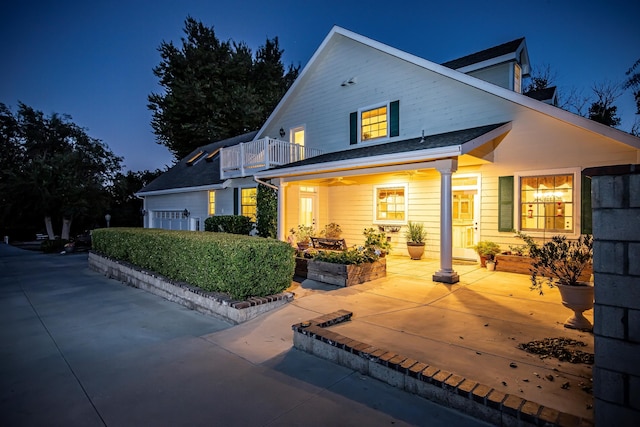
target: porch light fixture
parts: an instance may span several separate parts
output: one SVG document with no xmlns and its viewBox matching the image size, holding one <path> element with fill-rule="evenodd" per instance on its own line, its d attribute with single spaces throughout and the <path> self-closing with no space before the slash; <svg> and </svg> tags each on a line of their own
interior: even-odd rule
<svg viewBox="0 0 640 427">
<path fill-rule="evenodd" d="M 145 216 L 147 215 L 147 211 L 145 209 L 141 208 L 140 210 L 140 214 L 141 216 Z"/>
<path fill-rule="evenodd" d="M 108 229 L 110 226 L 111 215 L 108 213 L 107 213 L 104 218 L 105 218 L 107 226 Z"/>
<path fill-rule="evenodd" d="M 282 139 L 284 137 L 286 133 L 284 129 L 281 127 L 279 131 L 279 134 Z"/>
<path fill-rule="evenodd" d="M 188 218 L 190 214 L 189 210 L 185 208 L 183 212 L 182 211 L 183 218 Z"/>
</svg>

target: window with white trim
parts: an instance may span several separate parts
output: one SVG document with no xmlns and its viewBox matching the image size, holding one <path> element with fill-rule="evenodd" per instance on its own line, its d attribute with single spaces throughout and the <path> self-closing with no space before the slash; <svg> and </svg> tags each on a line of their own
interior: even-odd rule
<svg viewBox="0 0 640 427">
<path fill-rule="evenodd" d="M 574 172 L 543 175 L 518 176 L 520 229 L 526 232 L 575 233 L 575 223 L 577 180 Z"/>
<path fill-rule="evenodd" d="M 251 221 L 256 221 L 257 205 L 257 190 L 256 186 L 251 188 L 241 188 L 240 213 L 242 215 L 251 218 Z"/>
<path fill-rule="evenodd" d="M 208 213 L 211 217 L 215 215 L 215 191 L 211 190 L 213 191 L 209 191 L 208 197 L 209 195 L 208 208 Z"/>
<path fill-rule="evenodd" d="M 388 110 L 387 105 L 367 110 L 361 112 L 361 141 L 366 141 L 379 138 L 386 138 L 388 135 Z"/>
<path fill-rule="evenodd" d="M 383 186 L 374 186 L 374 223 L 379 224 L 406 224 L 408 206 L 407 189 L 407 184 L 403 185 Z"/>
</svg>

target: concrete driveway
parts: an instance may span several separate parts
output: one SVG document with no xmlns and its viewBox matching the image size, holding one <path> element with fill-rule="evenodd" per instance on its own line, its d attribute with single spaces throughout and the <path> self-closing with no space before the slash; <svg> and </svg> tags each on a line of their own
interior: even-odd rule
<svg viewBox="0 0 640 427">
<path fill-rule="evenodd" d="M 322 426 L 383 425 L 475 426 L 484 424 L 467 416 L 398 390 L 353 371 L 293 349 L 291 345 L 291 324 L 315 316 L 314 310 L 294 305 L 236 327 L 219 320 L 204 316 L 150 294 L 105 278 L 87 268 L 86 254 L 45 255 L 0 244 L 0 425 L 129 426 L 219 425 L 223 426 L 286 425 Z"/>
</svg>

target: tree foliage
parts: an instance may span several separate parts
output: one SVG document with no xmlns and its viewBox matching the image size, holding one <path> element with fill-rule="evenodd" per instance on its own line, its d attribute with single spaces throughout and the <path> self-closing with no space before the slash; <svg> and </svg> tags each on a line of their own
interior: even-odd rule
<svg viewBox="0 0 640 427">
<path fill-rule="evenodd" d="M 187 16 L 180 48 L 169 42 L 162 42 L 159 48 L 161 62 L 153 71 L 163 89 L 163 93 L 152 93 L 148 98 L 148 107 L 152 112 L 152 127 L 158 143 L 167 147 L 177 159 L 183 158 L 197 147 L 215 141 L 245 133 L 259 128 L 298 75 L 299 67 L 289 66 L 286 72 L 282 60 L 283 51 L 279 46 L 278 38 L 269 39 L 259 48 L 254 56 L 250 48 L 243 42 L 222 41 L 217 38 L 213 27 L 208 27 L 192 18 Z"/>
<path fill-rule="evenodd" d="M 633 65 L 626 73 L 628 77 L 624 84 L 624 89 L 631 89 L 636 103 L 636 114 L 640 114 L 640 59 L 638 59 Z"/>
<path fill-rule="evenodd" d="M 258 184 L 257 193 L 257 211 L 256 218 L 258 234 L 263 237 L 277 238 L 277 191 L 274 189 L 262 184 Z"/>
<path fill-rule="evenodd" d="M 604 124 L 611 127 L 615 127 L 620 125 L 621 120 L 617 115 L 617 108 L 614 104 L 620 95 L 620 89 L 619 85 L 608 82 L 597 84 L 592 87 L 595 96 L 595 100 L 591 105 L 589 109 L 589 118 L 594 121 Z"/>
<path fill-rule="evenodd" d="M 0 192 L 2 200 L 1 222 L 6 227 L 28 229 L 28 224 L 37 218 L 44 219 L 48 234 L 53 238 L 52 218 L 62 221 L 61 238 L 68 239 L 72 220 L 79 219 L 89 223 L 94 215 L 103 214 L 107 196 L 105 190 L 111 183 L 120 167 L 121 158 L 117 157 L 100 140 L 90 137 L 85 130 L 72 122 L 70 116 L 55 114 L 48 116 L 20 102 L 15 115 L 6 105 L 0 103 L 0 138 L 2 145 L 0 160 Z"/>
<path fill-rule="evenodd" d="M 135 193 L 139 191 L 165 171 L 158 169 L 154 171 L 145 170 L 143 171 L 129 171 L 125 174 L 118 172 L 115 177 L 113 183 L 110 188 L 110 197 L 108 210 L 112 217 L 110 225 L 118 227 L 141 227 L 143 217 L 141 211 L 143 207 L 142 200 L 136 197 Z"/>
</svg>

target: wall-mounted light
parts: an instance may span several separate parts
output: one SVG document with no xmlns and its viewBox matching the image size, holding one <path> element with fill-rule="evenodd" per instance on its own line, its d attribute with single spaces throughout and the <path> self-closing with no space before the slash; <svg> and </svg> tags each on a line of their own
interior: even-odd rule
<svg viewBox="0 0 640 427">
<path fill-rule="evenodd" d="M 140 209 L 140 214 L 141 216 L 145 216 L 147 215 L 147 211 L 143 208 Z"/>
<path fill-rule="evenodd" d="M 285 130 L 281 127 L 279 131 L 279 134 L 282 139 L 286 134 Z"/>
<path fill-rule="evenodd" d="M 188 218 L 190 214 L 189 210 L 185 208 L 183 212 L 182 211 L 183 218 Z"/>
</svg>

